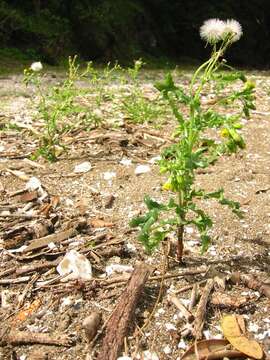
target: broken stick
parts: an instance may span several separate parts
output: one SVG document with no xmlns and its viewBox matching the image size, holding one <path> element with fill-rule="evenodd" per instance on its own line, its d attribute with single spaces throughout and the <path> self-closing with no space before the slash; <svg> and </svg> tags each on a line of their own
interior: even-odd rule
<svg viewBox="0 0 270 360">
<path fill-rule="evenodd" d="M 135 269 L 126 288 L 120 297 L 119 301 L 107 323 L 105 334 L 100 351 L 96 360 L 116 360 L 123 346 L 125 335 L 126 337 L 128 329 L 135 311 L 136 306 L 140 297 L 145 284 L 151 272 L 149 266 L 145 264 L 140 264 Z"/>
<path fill-rule="evenodd" d="M 44 237 L 33 240 L 30 243 L 24 250 L 23 248 L 23 253 L 24 253 L 42 248 L 47 246 L 50 242 L 57 243 L 62 242 L 62 241 L 75 236 L 77 235 L 77 231 L 75 227 L 67 230 L 56 233 L 51 234 Z"/>
<path fill-rule="evenodd" d="M 194 318 L 194 316 L 180 301 L 176 296 L 170 296 L 169 295 L 168 300 L 176 306 L 180 311 L 183 316 L 189 323 L 193 322 Z"/>
<path fill-rule="evenodd" d="M 209 296 L 211 292 L 214 285 L 214 280 L 212 279 L 208 279 L 206 284 L 203 290 L 197 309 L 195 317 L 193 333 L 193 336 L 197 339 L 201 339 L 202 335 L 202 332 L 204 324 L 206 309 L 207 304 Z"/>
<path fill-rule="evenodd" d="M 72 346 L 73 342 L 72 338 L 66 335 L 51 335 L 43 333 L 35 333 L 24 331 L 12 330 L 2 337 L 0 341 L 0 345 L 3 346 L 7 344 L 19 345 L 28 344 L 36 344 L 34 343 L 43 344 L 63 346 L 68 346 L 66 347 Z"/>
<path fill-rule="evenodd" d="M 262 283 L 262 282 L 256 279 L 251 275 L 243 274 L 238 273 L 240 272 L 236 272 L 231 275 L 231 281 L 235 284 L 237 284 L 241 282 L 249 288 L 255 290 L 260 291 L 258 292 L 262 294 L 265 296 L 270 299 L 270 285 Z"/>
</svg>

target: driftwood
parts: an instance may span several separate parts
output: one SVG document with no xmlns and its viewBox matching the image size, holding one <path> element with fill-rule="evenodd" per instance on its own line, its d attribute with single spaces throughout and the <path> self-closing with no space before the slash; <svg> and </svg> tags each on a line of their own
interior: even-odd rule
<svg viewBox="0 0 270 360">
<path fill-rule="evenodd" d="M 151 272 L 149 267 L 145 264 L 141 264 L 135 268 L 135 269 L 126 288 L 121 295 L 118 303 L 115 308 L 106 325 L 105 334 L 97 359 L 100 360 L 116 360 L 122 348 L 125 336 L 126 336 L 137 304 L 145 284 Z"/>
<path fill-rule="evenodd" d="M 45 344 L 49 345 L 68 346 L 66 347 L 72 346 L 73 340 L 69 336 L 65 335 L 57 335 L 55 334 L 51 335 L 43 333 L 35 333 L 24 331 L 11 330 L 2 337 L 1 336 L 0 345 L 3 346 L 7 344 L 19 345 L 30 344 Z"/>
<path fill-rule="evenodd" d="M 200 299 L 197 309 L 195 317 L 193 332 L 193 336 L 197 339 L 201 339 L 202 335 L 202 332 L 205 318 L 206 308 L 209 296 L 211 292 L 214 285 L 214 280 L 212 279 L 208 279 Z"/>
<path fill-rule="evenodd" d="M 231 281 L 236 284 L 240 283 L 241 282 L 246 286 L 251 289 L 259 291 L 259 292 L 265 296 L 270 299 L 270 285 L 262 283 L 262 282 L 256 279 L 251 275 L 241 274 L 238 272 L 236 272 L 231 275 Z"/>
</svg>

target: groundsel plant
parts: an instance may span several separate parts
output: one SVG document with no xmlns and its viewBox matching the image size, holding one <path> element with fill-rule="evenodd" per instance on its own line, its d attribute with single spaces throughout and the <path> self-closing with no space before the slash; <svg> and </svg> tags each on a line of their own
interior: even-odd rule
<svg viewBox="0 0 270 360">
<path fill-rule="evenodd" d="M 122 98 L 122 110 L 126 115 L 127 119 L 131 122 L 139 124 L 140 123 L 142 124 L 146 122 L 153 123 L 157 124 L 156 120 L 163 114 L 163 108 L 157 103 L 155 103 L 146 98 L 142 87 L 139 80 L 139 75 L 142 68 L 145 64 L 141 59 L 134 61 L 133 67 L 129 67 L 126 72 L 128 76 L 124 78 L 127 84 L 130 82 L 130 93 Z"/>
<path fill-rule="evenodd" d="M 64 81 L 53 85 L 45 87 L 43 83 L 43 76 L 42 71 L 43 67 L 41 62 L 35 62 L 28 68 L 24 70 L 24 82 L 27 86 L 31 85 L 35 91 L 35 104 L 37 107 L 38 113 L 38 117 L 42 119 L 44 123 L 44 126 L 38 135 L 39 143 L 39 147 L 34 157 L 42 156 L 43 157 L 50 161 L 56 161 L 58 156 L 62 153 L 65 148 L 61 141 L 61 137 L 69 128 L 65 121 L 67 116 L 76 114 L 83 110 L 79 105 L 75 103 L 75 98 L 78 96 L 79 92 L 75 85 L 75 82 L 85 77 L 88 71 L 88 67 L 84 72 L 79 72 L 79 66 L 77 63 L 77 56 L 69 57 L 67 75 Z"/>
<path fill-rule="evenodd" d="M 234 152 L 245 147 L 245 143 L 240 133 L 242 125 L 240 120 L 244 117 L 248 118 L 250 109 L 254 109 L 254 84 L 246 79 L 245 75 L 229 66 L 223 59 L 225 52 L 231 44 L 240 39 L 242 35 L 241 25 L 235 20 L 224 21 L 217 19 L 210 19 L 205 22 L 200 29 L 201 38 L 212 47 L 211 57 L 194 72 L 187 91 L 175 83 L 170 73 L 166 75 L 165 80 L 156 84 L 156 87 L 167 101 L 177 121 L 177 126 L 174 133 L 175 143 L 167 148 L 162 152 L 159 164 L 161 174 L 167 174 L 167 180 L 163 185 L 163 190 L 169 191 L 171 195 L 167 203 L 160 203 L 146 196 L 144 200 L 148 210 L 144 215 L 134 218 L 131 222 L 131 226 L 140 228 L 139 238 L 148 252 L 152 251 L 165 239 L 170 235 L 175 235 L 177 242 L 177 261 L 182 262 L 184 229 L 186 225 L 194 225 L 200 233 L 203 252 L 207 249 L 210 240 L 209 231 L 212 225 L 212 220 L 199 206 L 200 200 L 209 199 L 214 199 L 223 205 L 227 205 L 236 215 L 241 216 L 239 204 L 226 198 L 222 188 L 210 193 L 196 186 L 196 170 L 206 168 L 224 154 Z M 212 95 L 211 99 L 204 94 Z"/>
</svg>

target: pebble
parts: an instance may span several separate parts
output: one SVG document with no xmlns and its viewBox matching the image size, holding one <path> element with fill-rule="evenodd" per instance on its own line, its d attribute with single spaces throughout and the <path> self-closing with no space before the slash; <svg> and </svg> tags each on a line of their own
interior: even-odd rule
<svg viewBox="0 0 270 360">
<path fill-rule="evenodd" d="M 89 342 L 94 338 L 98 330 L 101 320 L 101 314 L 98 312 L 94 312 L 89 315 L 89 316 L 85 318 L 82 325 L 85 331 L 85 334 Z"/>
</svg>

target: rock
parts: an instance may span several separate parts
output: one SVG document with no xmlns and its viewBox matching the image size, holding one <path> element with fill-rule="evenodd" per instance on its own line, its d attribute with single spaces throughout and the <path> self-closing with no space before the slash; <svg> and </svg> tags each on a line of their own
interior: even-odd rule
<svg viewBox="0 0 270 360">
<path fill-rule="evenodd" d="M 89 315 L 89 316 L 85 318 L 82 325 L 85 331 L 85 334 L 89 342 L 94 338 L 98 330 L 99 325 L 101 321 L 101 314 L 97 312 L 94 312 Z"/>
</svg>

